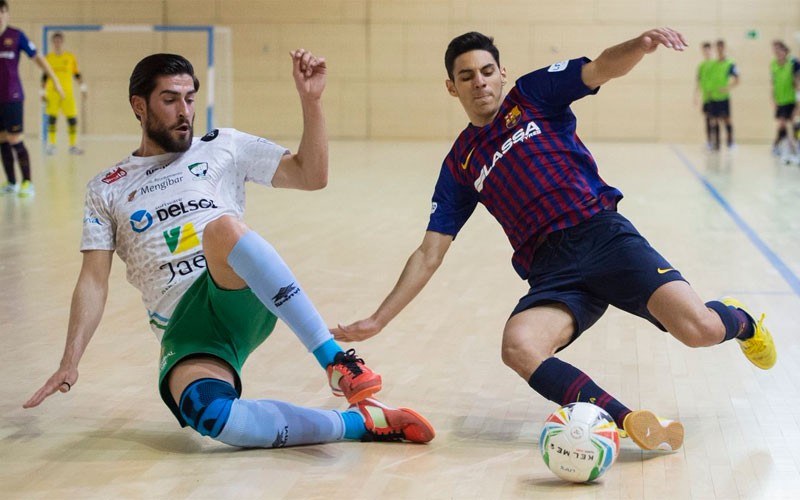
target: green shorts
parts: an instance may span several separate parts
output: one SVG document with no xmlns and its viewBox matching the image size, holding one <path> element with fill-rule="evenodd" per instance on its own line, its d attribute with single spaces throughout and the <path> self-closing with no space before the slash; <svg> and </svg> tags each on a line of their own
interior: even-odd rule
<svg viewBox="0 0 800 500">
<path fill-rule="evenodd" d="M 219 289 L 206 270 L 191 286 L 179 302 L 167 325 L 161 343 L 159 388 L 162 399 L 182 425 L 187 426 L 170 392 L 167 381 L 167 374 L 180 360 L 197 355 L 210 355 L 220 358 L 231 366 L 235 373 L 235 389 L 241 394 L 240 372 L 246 358 L 273 332 L 277 319 L 249 289 L 233 290 Z"/>
</svg>

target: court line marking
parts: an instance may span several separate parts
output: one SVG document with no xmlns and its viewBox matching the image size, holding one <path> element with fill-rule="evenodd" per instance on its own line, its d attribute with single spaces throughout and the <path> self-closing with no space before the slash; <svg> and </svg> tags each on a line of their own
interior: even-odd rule
<svg viewBox="0 0 800 500">
<path fill-rule="evenodd" d="M 670 148 L 681 161 L 697 178 L 728 214 L 743 233 L 748 237 L 758 250 L 762 253 L 788 284 L 792 289 L 796 295 L 800 296 L 800 280 L 784 262 L 761 238 L 758 234 L 738 213 L 713 185 L 695 166 L 683 153 L 679 147 L 670 144 Z"/>
</svg>

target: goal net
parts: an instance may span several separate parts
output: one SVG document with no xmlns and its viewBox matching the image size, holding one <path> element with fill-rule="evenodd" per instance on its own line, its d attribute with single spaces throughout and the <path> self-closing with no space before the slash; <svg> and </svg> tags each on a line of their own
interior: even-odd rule
<svg viewBox="0 0 800 500">
<path fill-rule="evenodd" d="M 136 133 L 135 119 L 128 103 L 128 82 L 131 72 L 138 61 L 149 54 L 163 52 L 180 54 L 192 62 L 201 85 L 195 104 L 196 115 L 194 127 L 196 136 L 215 128 L 233 126 L 233 76 L 232 43 L 230 29 L 226 27 L 208 26 L 126 25 L 45 25 L 42 29 L 43 55 L 51 51 L 50 38 L 55 31 L 65 34 L 64 50 L 74 53 L 88 91 L 84 100 L 76 85 L 75 96 L 79 103 L 79 124 L 82 134 L 128 136 Z M 42 115 L 42 140 L 46 140 L 46 117 Z"/>
</svg>

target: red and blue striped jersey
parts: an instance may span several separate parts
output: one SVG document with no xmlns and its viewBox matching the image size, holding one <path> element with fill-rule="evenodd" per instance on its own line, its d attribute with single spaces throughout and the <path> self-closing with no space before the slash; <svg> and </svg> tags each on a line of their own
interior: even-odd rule
<svg viewBox="0 0 800 500">
<path fill-rule="evenodd" d="M 22 86 L 18 71 L 19 57 L 20 52 L 23 51 L 31 58 L 36 55 L 36 47 L 26 36 L 23 32 L 12 27 L 8 26 L 0 35 L 0 103 L 6 103 L 19 102 L 23 101 L 24 97 Z"/>
<path fill-rule="evenodd" d="M 521 77 L 503 101 L 495 119 L 484 127 L 477 127 L 470 124 L 459 135 L 443 163 L 433 196 L 430 220 L 427 229 L 455 237 L 480 202 L 501 224 L 514 250 L 512 263 L 517 273 L 524 279 L 528 278 L 535 248 L 552 232 L 573 226 L 603 210 L 615 210 L 622 193 L 617 189 L 606 184 L 600 176 L 592 155 L 576 134 L 576 118 L 569 106 L 573 101 L 598 91 L 586 87 L 581 78 L 581 67 L 590 60 L 583 58 L 560 62 Z"/>
</svg>

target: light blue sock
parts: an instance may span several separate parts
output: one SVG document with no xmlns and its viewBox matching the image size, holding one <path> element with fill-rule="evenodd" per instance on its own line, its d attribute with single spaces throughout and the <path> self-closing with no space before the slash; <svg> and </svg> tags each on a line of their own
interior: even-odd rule
<svg viewBox="0 0 800 500">
<path fill-rule="evenodd" d="M 233 269 L 247 284 L 264 305 L 275 315 L 288 325 L 311 353 L 332 338 L 330 331 L 286 264 L 272 246 L 254 231 L 250 231 L 241 237 L 228 256 L 227 261 Z"/>
<path fill-rule="evenodd" d="M 219 441 L 233 446 L 253 448 L 275 448 L 308 444 L 324 443 L 341 440 L 347 435 L 342 412 L 301 407 L 280 401 L 268 400 L 246 400 L 236 399 L 231 406 L 230 413 L 222 430 L 216 438 Z"/>
<path fill-rule="evenodd" d="M 363 437 L 366 432 L 366 430 L 364 418 L 361 413 L 355 410 L 347 410 L 349 411 L 340 412 L 344 425 L 344 439 L 359 440 Z"/>
<path fill-rule="evenodd" d="M 319 364 L 324 368 L 333 362 L 336 354 L 343 351 L 342 349 L 334 339 L 330 339 L 313 351 L 313 354 L 316 358 Z"/>
</svg>

